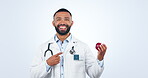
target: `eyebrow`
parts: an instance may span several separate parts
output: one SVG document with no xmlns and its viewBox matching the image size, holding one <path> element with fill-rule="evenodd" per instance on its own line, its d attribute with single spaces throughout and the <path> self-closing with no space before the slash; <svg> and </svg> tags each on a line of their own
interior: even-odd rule
<svg viewBox="0 0 148 78">
<path fill-rule="evenodd" d="M 64 17 L 67 19 L 69 19 L 69 17 Z"/>
<path fill-rule="evenodd" d="M 56 17 L 56 19 L 60 19 L 62 17 Z"/>
<path fill-rule="evenodd" d="M 56 17 L 56 19 L 60 19 L 62 17 Z M 64 17 L 67 19 L 69 19 L 69 17 Z"/>
</svg>

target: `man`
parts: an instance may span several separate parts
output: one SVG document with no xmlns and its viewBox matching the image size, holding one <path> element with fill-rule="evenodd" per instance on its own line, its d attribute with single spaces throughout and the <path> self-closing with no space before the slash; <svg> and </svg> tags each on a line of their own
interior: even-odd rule
<svg viewBox="0 0 148 78">
<path fill-rule="evenodd" d="M 63 9 L 60 9 L 56 12 L 55 13 L 53 17 L 53 26 L 54 26 L 57 33 L 56 32 L 55 36 L 48 41 L 41 45 L 38 52 L 38 56 L 36 56 L 31 67 L 31 78 L 86 78 L 86 72 L 90 78 L 99 78 L 103 71 L 103 59 L 107 48 L 105 44 L 100 45 L 100 48 L 98 48 L 98 53 L 97 58 L 96 60 L 89 48 L 86 44 L 73 37 L 71 33 L 69 32 L 71 27 L 73 24 L 72 18 L 72 14 L 66 9 L 62 8 Z"/>
</svg>

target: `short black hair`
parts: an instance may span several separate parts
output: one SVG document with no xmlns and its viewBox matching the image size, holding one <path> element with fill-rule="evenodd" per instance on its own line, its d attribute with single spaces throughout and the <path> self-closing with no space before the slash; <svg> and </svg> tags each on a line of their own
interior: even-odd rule
<svg viewBox="0 0 148 78">
<path fill-rule="evenodd" d="M 54 13 L 53 18 L 55 17 L 56 13 L 61 12 L 68 12 L 70 15 L 71 16 L 73 15 L 69 12 L 71 11 L 66 10 L 68 9 L 62 8 L 60 9 Z"/>
</svg>

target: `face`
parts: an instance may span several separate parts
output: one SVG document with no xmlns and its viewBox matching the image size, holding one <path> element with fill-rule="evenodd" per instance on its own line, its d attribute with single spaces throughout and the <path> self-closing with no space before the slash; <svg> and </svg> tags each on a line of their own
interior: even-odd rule
<svg viewBox="0 0 148 78">
<path fill-rule="evenodd" d="M 52 22 L 58 34 L 63 35 L 67 35 L 65 34 L 69 33 L 71 27 L 73 23 L 72 18 L 68 12 L 60 12 L 56 13 L 56 14 L 54 18 L 53 22 Z"/>
</svg>

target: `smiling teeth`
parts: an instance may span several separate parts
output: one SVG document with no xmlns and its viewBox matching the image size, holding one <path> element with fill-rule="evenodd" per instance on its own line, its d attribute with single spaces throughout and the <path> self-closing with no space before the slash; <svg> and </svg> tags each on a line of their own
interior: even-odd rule
<svg viewBox="0 0 148 78">
<path fill-rule="evenodd" d="M 67 27 L 63 26 L 60 26 L 60 28 L 65 29 Z"/>
</svg>

